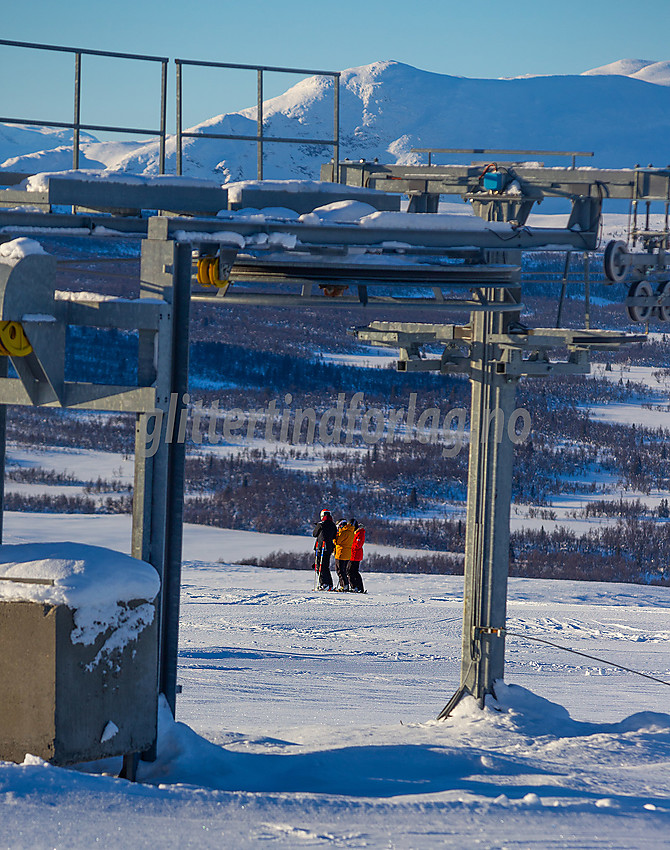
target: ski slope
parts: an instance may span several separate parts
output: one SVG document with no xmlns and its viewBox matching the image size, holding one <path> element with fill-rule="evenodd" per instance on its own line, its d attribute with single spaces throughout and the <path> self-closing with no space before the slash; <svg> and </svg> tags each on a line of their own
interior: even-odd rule
<svg viewBox="0 0 670 850">
<path fill-rule="evenodd" d="M 462 602 L 461 578 L 364 574 L 368 595 L 313 594 L 311 572 L 274 570 L 218 563 L 214 553 L 226 551 L 228 531 L 190 527 L 186 535 L 180 642 L 178 723 L 162 710 L 158 761 L 140 766 L 141 785 L 115 779 L 120 759 L 66 771 L 28 756 L 22 765 L 0 763 L 0 847 L 150 847 L 581 848 L 661 848 L 670 846 L 670 719 L 667 688 L 660 684 L 523 638 L 508 637 L 506 685 L 498 687 L 499 702 L 481 710 L 467 699 L 446 723 L 434 720 L 458 683 Z M 538 637 L 670 680 L 670 590 L 661 587 L 511 579 L 508 629 L 526 637 Z M 123 549 L 127 544 L 117 517 L 43 517 L 9 514 L 6 542 L 27 542 L 64 533 L 85 543 L 104 538 Z"/>
</svg>

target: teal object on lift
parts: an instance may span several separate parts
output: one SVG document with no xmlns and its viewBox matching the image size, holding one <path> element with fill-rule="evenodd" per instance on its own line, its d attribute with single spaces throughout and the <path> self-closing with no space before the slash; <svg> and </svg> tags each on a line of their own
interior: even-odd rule
<svg viewBox="0 0 670 850">
<path fill-rule="evenodd" d="M 505 174 L 502 172 L 487 172 L 483 178 L 483 186 L 484 190 L 499 191 L 503 189 L 505 181 Z"/>
</svg>

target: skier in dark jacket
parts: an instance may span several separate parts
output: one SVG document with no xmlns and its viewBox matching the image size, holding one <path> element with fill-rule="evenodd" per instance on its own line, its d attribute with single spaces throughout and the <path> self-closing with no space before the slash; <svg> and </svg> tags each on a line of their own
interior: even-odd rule
<svg viewBox="0 0 670 850">
<path fill-rule="evenodd" d="M 320 521 L 314 526 L 313 535 L 316 539 L 315 547 L 316 555 L 316 561 L 319 571 L 319 590 L 332 590 L 333 584 L 330 568 L 330 559 L 335 547 L 335 539 L 337 532 L 337 528 L 328 509 L 321 510 Z"/>
</svg>

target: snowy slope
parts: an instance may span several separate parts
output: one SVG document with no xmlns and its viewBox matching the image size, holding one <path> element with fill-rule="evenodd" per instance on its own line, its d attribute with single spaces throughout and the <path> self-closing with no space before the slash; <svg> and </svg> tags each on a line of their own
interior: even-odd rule
<svg viewBox="0 0 670 850">
<path fill-rule="evenodd" d="M 670 86 L 670 62 L 666 60 L 667 61 L 652 63 L 631 76 L 633 78 L 660 85 Z"/>
<path fill-rule="evenodd" d="M 353 159 L 378 157 L 383 162 L 418 163 L 421 156 L 409 153 L 412 147 L 480 147 L 595 151 L 597 156 L 585 164 L 619 167 L 642 162 L 666 163 L 670 118 L 670 63 L 641 60 L 623 60 L 580 75 L 533 77 L 513 79 L 472 79 L 427 72 L 399 62 L 383 61 L 343 71 L 341 79 L 341 156 Z M 267 135 L 312 138 L 332 137 L 333 82 L 330 78 L 310 77 L 263 104 Z M 184 173 L 194 176 L 219 179 L 224 182 L 255 177 L 256 143 L 197 139 L 184 139 Z M 158 172 L 158 142 L 88 143 L 83 146 L 86 157 L 116 171 L 153 174 Z M 265 176 L 269 178 L 315 177 L 332 152 L 328 147 L 266 144 Z M 251 135 L 256 134 L 256 108 L 252 107 L 236 113 L 218 114 L 190 128 L 190 132 Z M 10 155 L 14 170 L 35 170 L 35 158 L 28 160 L 22 155 L 40 150 L 43 169 L 51 168 L 52 148 L 27 138 L 0 144 L 0 168 L 7 168 Z M 175 138 L 170 136 L 167 145 L 167 171 L 175 170 Z M 212 91 L 212 110 L 216 108 L 216 91 Z"/>
<path fill-rule="evenodd" d="M 12 171 L 32 174 L 53 171 L 65 171 L 72 168 L 73 160 L 72 145 L 61 145 L 56 148 L 49 150 L 43 150 L 7 158 L 2 164 L 2 168 Z M 98 160 L 92 159 L 80 152 L 79 166 L 83 169 L 97 169 L 106 168 L 106 164 Z"/>
<path fill-rule="evenodd" d="M 630 59 L 624 59 L 583 72 L 584 75 L 619 75 L 660 85 L 670 86 L 670 62 L 666 61 L 655 62 L 650 60 Z"/>
<path fill-rule="evenodd" d="M 140 766 L 141 784 L 133 786 L 112 776 L 120 767 L 118 759 L 64 771 L 27 756 L 23 765 L 0 764 L 0 845 L 4 847 L 208 847 L 499 848 L 617 848 L 653 850 L 667 847 L 670 824 L 670 718 L 665 687 L 586 659 L 517 638 L 508 638 L 508 686 L 498 686 L 499 703 L 482 711 L 466 700 L 446 723 L 434 719 L 457 684 L 463 580 L 453 577 L 369 575 L 367 597 L 309 593 L 310 574 L 208 563 L 194 550 L 184 568 L 179 679 L 184 689 L 178 703 L 178 723 L 161 711 L 158 761 Z M 510 584 L 510 630 L 544 638 L 670 679 L 667 588 L 513 579 Z"/>
<path fill-rule="evenodd" d="M 633 76 L 643 69 L 652 65 L 657 64 L 652 60 L 628 58 L 615 61 L 583 72 L 584 75 L 610 75 Z"/>
<path fill-rule="evenodd" d="M 35 153 L 39 151 L 52 150 L 69 142 L 71 146 L 72 136 L 71 131 L 46 128 L 30 127 L 22 125 L 12 125 L 0 123 L 0 161 L 3 167 L 7 167 L 3 161 L 15 156 Z M 82 133 L 82 141 L 92 140 L 94 138 L 86 133 Z M 14 170 L 21 170 L 15 166 Z M 70 165 L 72 160 L 70 155 Z"/>
</svg>

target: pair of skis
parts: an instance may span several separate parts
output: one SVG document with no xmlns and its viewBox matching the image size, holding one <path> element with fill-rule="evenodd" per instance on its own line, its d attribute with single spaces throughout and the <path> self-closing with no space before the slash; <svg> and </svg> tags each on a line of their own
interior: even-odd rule
<svg viewBox="0 0 670 850">
<path fill-rule="evenodd" d="M 319 587 L 322 562 L 326 549 L 325 542 L 316 543 L 315 552 L 315 559 L 314 566 L 315 576 L 314 591 L 317 591 Z"/>
</svg>

